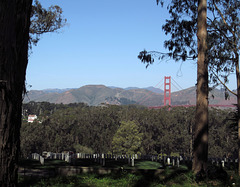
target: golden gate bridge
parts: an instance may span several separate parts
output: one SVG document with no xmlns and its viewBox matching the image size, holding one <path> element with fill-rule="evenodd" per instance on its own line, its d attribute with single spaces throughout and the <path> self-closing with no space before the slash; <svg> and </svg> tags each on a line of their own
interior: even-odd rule
<svg viewBox="0 0 240 187">
<path fill-rule="evenodd" d="M 164 81 L 163 83 L 163 79 L 154 87 L 157 88 L 161 88 L 164 84 L 164 97 L 163 101 L 164 101 L 162 106 L 151 106 L 148 108 L 153 109 L 157 109 L 165 107 L 170 107 L 168 108 L 177 107 L 194 107 L 197 105 L 172 105 L 171 102 L 171 88 L 172 84 L 178 91 L 183 90 L 183 88 L 170 76 L 166 76 L 164 77 Z M 234 108 L 237 106 L 233 104 L 231 105 L 224 105 L 212 104 L 214 105 L 209 105 L 209 107 L 230 108 Z M 140 106 L 142 104 L 149 99 L 150 96 L 154 94 L 152 91 L 150 94 L 139 102 Z"/>
</svg>

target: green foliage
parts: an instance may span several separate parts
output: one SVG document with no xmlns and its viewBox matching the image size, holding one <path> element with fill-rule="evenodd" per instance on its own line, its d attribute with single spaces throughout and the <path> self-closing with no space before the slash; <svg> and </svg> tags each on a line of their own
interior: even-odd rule
<svg viewBox="0 0 240 187">
<path fill-rule="evenodd" d="M 57 104 L 52 104 L 44 102 L 38 103 L 32 102 L 23 105 L 23 110 L 27 114 L 36 114 L 44 119 L 42 123 L 28 123 L 23 119 L 21 131 L 21 148 L 22 154 L 25 158 L 30 154 L 34 152 L 41 153 L 44 151 L 58 152 L 67 151 L 75 151 L 101 153 L 110 153 L 114 150 L 113 145 L 113 140 L 117 135 L 117 130 L 121 136 L 119 139 L 115 139 L 116 143 L 122 141 L 124 146 L 132 146 L 130 155 L 136 150 L 142 154 L 161 154 L 172 155 L 173 153 L 179 155 L 191 156 L 193 130 L 195 122 L 194 118 L 195 114 L 195 107 L 186 108 L 182 107 L 173 108 L 169 110 L 165 108 L 154 110 L 150 110 L 146 108 L 131 105 L 119 106 L 90 107 L 83 104 L 71 104 L 67 105 Z M 224 156 L 233 157 L 237 149 L 237 141 L 236 136 L 237 128 L 233 125 L 232 117 L 235 111 L 231 110 L 209 109 L 209 156 L 212 157 Z M 140 141 L 136 141 L 133 137 L 134 133 Z M 138 143 L 134 144 L 130 143 L 131 139 Z M 123 154 L 125 150 L 121 151 L 115 148 Z"/>
<path fill-rule="evenodd" d="M 167 7 L 170 17 L 162 27 L 162 28 L 166 35 L 171 35 L 170 39 L 164 41 L 164 47 L 168 49 L 169 53 L 164 53 L 156 51 L 149 51 L 149 52 L 145 50 L 139 53 L 138 58 L 144 63 L 148 65 L 153 63 L 155 58 L 161 60 L 165 58 L 171 58 L 177 61 L 185 61 L 189 59 L 194 60 L 197 58 L 197 42 L 196 38 L 197 26 L 197 6 L 198 0 L 190 1 L 184 0 L 182 1 L 170 1 Z M 160 1 L 163 6 L 163 1 L 156 0 L 158 4 Z"/>
<path fill-rule="evenodd" d="M 210 17 L 213 18 L 208 20 L 208 47 L 209 51 L 208 55 L 209 63 L 210 75 L 210 79 L 214 83 L 219 83 L 219 76 L 224 84 L 228 83 L 228 76 L 233 73 L 236 67 L 239 62 L 240 42 L 240 21 L 239 17 L 240 9 L 240 0 L 220 1 L 215 1 L 211 0 L 213 1 L 209 1 L 209 9 L 211 13 Z"/>
<path fill-rule="evenodd" d="M 81 144 L 76 144 L 73 146 L 76 152 L 78 153 L 82 153 L 93 154 L 94 153 L 93 149 L 89 148 L 85 146 L 79 145 Z"/>
<path fill-rule="evenodd" d="M 209 140 L 209 157 L 215 157 L 213 156 L 217 155 L 220 157 L 237 157 L 236 153 L 237 151 L 237 140 L 236 136 L 237 130 L 236 128 L 234 129 L 231 128 L 232 122 L 230 119 L 233 114 L 232 110 L 225 111 L 216 109 L 213 109 L 209 111 L 209 135 L 210 133 Z"/>
<path fill-rule="evenodd" d="M 37 45 L 41 35 L 45 33 L 54 32 L 58 31 L 60 29 L 64 26 L 66 25 L 67 20 L 63 18 L 62 12 L 63 14 L 62 8 L 56 5 L 55 6 L 51 6 L 47 9 L 43 8 L 39 1 L 37 0 L 35 0 L 33 5 L 32 8 L 31 19 L 30 32 L 30 36 L 29 43 L 30 49 L 32 44 Z"/>
<path fill-rule="evenodd" d="M 214 87 L 222 83 L 225 87 L 227 96 L 227 90 L 226 83 L 228 83 L 228 76 L 236 70 L 236 65 L 239 61 L 240 39 L 240 21 L 239 17 L 240 9 L 240 1 L 238 0 L 223 1 L 215 0 L 208 0 L 207 13 L 208 51 L 207 55 L 210 81 Z M 165 34 L 170 36 L 170 39 L 164 41 L 164 47 L 170 52 L 164 53 L 156 51 L 147 51 L 145 50 L 140 52 L 138 57 L 142 62 L 147 64 L 147 66 L 153 63 L 156 59 L 161 60 L 167 58 L 171 58 L 177 61 L 196 60 L 197 56 L 197 40 L 196 36 L 197 32 L 197 28 L 198 0 L 191 1 L 184 0 L 180 1 L 168 1 L 167 7 L 170 17 L 162 27 Z M 157 3 L 163 4 L 164 1 L 157 0 Z"/>
<path fill-rule="evenodd" d="M 122 121 L 120 126 L 113 138 L 112 144 L 113 148 L 112 148 L 114 153 L 117 154 L 126 154 L 130 155 L 134 154 L 139 153 L 139 149 L 141 145 L 142 141 L 143 134 L 141 133 L 140 132 L 139 125 L 134 121 Z"/>
</svg>

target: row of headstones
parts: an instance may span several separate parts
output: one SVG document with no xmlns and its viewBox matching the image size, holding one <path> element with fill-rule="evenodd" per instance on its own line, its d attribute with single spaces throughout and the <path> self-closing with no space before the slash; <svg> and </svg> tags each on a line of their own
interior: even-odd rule
<svg viewBox="0 0 240 187">
<path fill-rule="evenodd" d="M 47 154 L 47 158 L 50 159 L 56 159 L 60 160 L 64 157 L 65 159 L 66 155 L 67 154 L 61 153 L 54 153 L 48 152 Z"/>
<path fill-rule="evenodd" d="M 235 166 L 238 162 L 238 159 L 232 159 L 228 158 L 230 159 L 225 158 L 221 159 L 217 158 L 209 158 L 209 160 L 212 164 L 213 165 L 221 166 L 223 167 L 227 166 L 228 167 L 231 165 Z"/>
<path fill-rule="evenodd" d="M 107 159 L 123 160 L 127 160 L 129 164 L 129 165 L 134 166 L 134 159 L 136 159 L 140 158 L 140 156 L 136 154 L 137 155 L 120 155 L 102 154 L 92 154 L 78 153 L 70 155 L 66 153 L 54 153 L 48 152 L 47 155 L 47 159 L 56 159 L 63 160 L 69 163 L 70 163 L 74 162 L 76 158 L 81 159 L 92 159 L 96 162 L 100 163 L 101 165 L 105 166 L 106 161 L 104 160 Z M 31 154 L 33 155 L 37 154 L 39 156 L 35 156 L 33 159 L 39 160 L 38 158 L 40 155 L 36 153 Z M 44 159 L 41 155 L 41 159 L 43 159 L 43 163 L 44 163 Z"/>
<path fill-rule="evenodd" d="M 134 166 L 134 160 L 137 159 L 150 160 L 158 162 L 163 162 L 164 165 L 169 165 L 178 166 L 178 168 L 180 164 L 180 160 L 185 160 L 181 157 L 169 157 L 149 156 L 143 156 L 135 154 L 133 155 L 120 155 L 102 154 L 91 154 L 77 153 L 76 156 L 76 158 L 85 159 L 91 159 L 105 167 L 106 162 L 106 159 L 114 159 L 119 161 L 123 161 L 127 163 L 128 163 L 129 166 Z"/>
<path fill-rule="evenodd" d="M 117 160 L 118 159 L 123 159 L 135 157 L 133 158 L 138 159 L 140 158 L 140 155 L 135 154 L 133 155 L 121 155 L 105 154 L 90 154 L 80 153 L 76 153 L 76 158 L 83 159 L 91 159 L 100 158 L 113 159 Z"/>
<path fill-rule="evenodd" d="M 173 159 L 174 157 L 165 156 L 147 155 L 141 155 L 137 154 L 131 155 L 122 155 L 104 154 L 93 154 L 79 153 L 75 153 L 77 154 L 73 154 L 70 156 L 75 158 L 82 159 L 92 159 L 101 158 L 110 159 L 121 160 L 130 158 L 130 159 L 134 158 L 135 159 L 147 160 L 158 161 L 163 160 L 161 161 L 168 159 L 166 158 L 170 158 Z M 62 159 L 68 155 L 67 153 L 54 153 L 48 152 L 47 154 L 47 158 L 50 159 Z M 192 158 L 188 157 L 181 157 L 180 155 L 179 159 L 182 160 L 189 160 Z M 175 158 L 177 158 L 176 156 Z"/>
<path fill-rule="evenodd" d="M 134 166 L 134 159 L 149 160 L 163 163 L 163 165 L 170 165 L 179 167 L 180 163 L 186 164 L 187 163 L 192 162 L 192 157 L 187 157 L 181 156 L 177 157 L 153 155 L 141 155 L 137 154 L 131 155 L 122 155 L 102 154 L 93 154 L 77 153 L 76 156 L 76 158 L 87 159 L 94 159 L 94 161 L 99 163 L 104 166 L 105 166 L 105 159 L 109 159 L 122 160 L 127 161 L 129 165 Z M 233 164 L 235 163 L 233 162 L 238 163 L 238 159 L 231 159 L 223 158 L 225 159 L 215 158 L 209 158 L 209 161 L 214 165 L 225 167 L 226 165 L 228 166 Z"/>
<path fill-rule="evenodd" d="M 65 161 L 69 163 L 73 162 L 75 159 L 76 158 L 81 158 L 80 153 L 75 155 L 70 155 L 62 153 L 52 153 L 47 157 L 50 159 L 60 159 Z M 95 162 L 97 162 L 103 166 L 105 166 L 106 162 L 106 158 L 110 159 L 108 158 L 110 157 L 105 157 L 105 154 L 101 154 L 101 157 L 100 154 L 95 154 L 85 157 L 86 158 L 94 159 Z M 134 156 L 126 155 L 120 155 L 122 156 L 118 156 L 112 157 L 116 160 L 123 160 L 128 162 L 128 165 L 133 166 L 134 166 L 134 164 L 135 156 L 137 157 L 136 155 Z M 44 165 L 44 157 L 43 157 L 37 153 L 32 153 L 31 155 L 31 159 L 37 160 L 40 161 L 41 164 Z M 164 160 L 164 164 L 167 163 L 167 165 L 171 165 L 171 159 L 166 157 L 167 158 L 162 160 Z M 179 168 L 179 160 L 177 157 L 176 163 Z M 172 164 L 174 167 L 175 163 L 175 159 L 172 159 Z M 152 161 L 156 161 L 158 160 L 152 159 Z"/>
<path fill-rule="evenodd" d="M 120 160 L 125 159 L 131 158 L 145 160 L 159 161 L 162 160 L 169 158 L 171 159 L 175 158 L 179 158 L 181 160 L 191 160 L 191 158 L 189 157 L 181 157 L 183 156 L 177 157 L 166 156 L 148 155 L 142 155 L 138 154 L 130 155 L 123 155 L 105 154 L 90 154 L 80 153 L 76 153 L 76 158 L 85 159 L 103 158 L 110 159 Z"/>
<path fill-rule="evenodd" d="M 52 153 L 50 158 L 49 156 L 49 159 L 55 159 L 62 160 L 66 162 L 71 163 L 74 159 L 74 155 L 70 155 L 66 153 Z"/>
<path fill-rule="evenodd" d="M 52 154 L 48 155 L 48 159 L 57 159 L 66 161 L 66 162 L 70 163 L 74 160 L 73 157 L 67 154 L 61 153 L 50 153 Z M 43 157 L 37 153 L 32 153 L 31 155 L 31 159 L 37 160 L 40 161 L 41 164 L 44 165 L 44 159 L 45 161 L 44 157 Z"/>
<path fill-rule="evenodd" d="M 50 159 L 58 159 L 63 160 L 69 163 L 70 163 L 74 162 L 76 158 L 85 159 L 92 159 L 96 162 L 97 162 L 103 166 L 105 166 L 106 162 L 105 159 L 113 159 L 128 162 L 129 166 L 134 166 L 134 159 L 150 160 L 163 163 L 165 165 L 170 165 L 179 167 L 180 163 L 184 163 L 191 162 L 193 158 L 189 157 L 182 157 L 184 156 L 176 157 L 161 156 L 151 155 L 140 155 L 136 154 L 132 155 L 122 155 L 102 154 L 92 154 L 78 153 L 70 155 L 67 153 L 54 153 L 48 152 L 46 156 Z M 223 158 L 225 159 L 213 158 L 209 158 L 209 160 L 212 164 L 219 165 L 221 164 L 222 167 L 225 167 L 225 165 L 229 165 L 233 163 L 238 163 L 238 159 L 229 159 Z M 40 161 L 41 164 L 44 165 L 44 158 L 40 155 L 37 153 L 33 153 L 32 156 L 33 159 Z"/>
<path fill-rule="evenodd" d="M 31 155 L 31 159 L 33 159 L 39 161 L 40 161 L 41 164 L 44 165 L 44 157 L 43 157 L 37 153 L 32 153 Z"/>
</svg>

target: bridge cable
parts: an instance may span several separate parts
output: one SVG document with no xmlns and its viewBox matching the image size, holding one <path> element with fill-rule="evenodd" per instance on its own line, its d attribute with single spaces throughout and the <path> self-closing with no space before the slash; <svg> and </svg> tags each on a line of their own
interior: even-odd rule
<svg viewBox="0 0 240 187">
<path fill-rule="evenodd" d="M 184 89 L 171 77 L 174 83 L 179 87 L 178 90 L 182 90 Z M 180 88 L 181 89 L 179 89 L 179 88 Z"/>
<path fill-rule="evenodd" d="M 148 96 L 145 95 L 139 99 L 138 98 L 137 103 L 141 104 L 140 105 L 148 99 L 154 92 L 150 92 L 152 93 L 147 95 Z M 162 77 L 161 81 L 158 82 L 155 86 L 155 88 L 161 88 L 163 84 L 164 83 L 162 83 L 163 79 Z M 162 84 L 160 86 L 159 85 L 161 82 Z"/>
</svg>

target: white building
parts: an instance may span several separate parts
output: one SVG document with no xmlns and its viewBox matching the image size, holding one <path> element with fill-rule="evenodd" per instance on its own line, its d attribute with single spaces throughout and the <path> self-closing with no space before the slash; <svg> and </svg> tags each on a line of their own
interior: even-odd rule
<svg viewBox="0 0 240 187">
<path fill-rule="evenodd" d="M 35 115 L 29 115 L 28 117 L 28 121 L 29 123 L 33 123 L 33 121 L 37 119 L 37 116 Z"/>
</svg>

